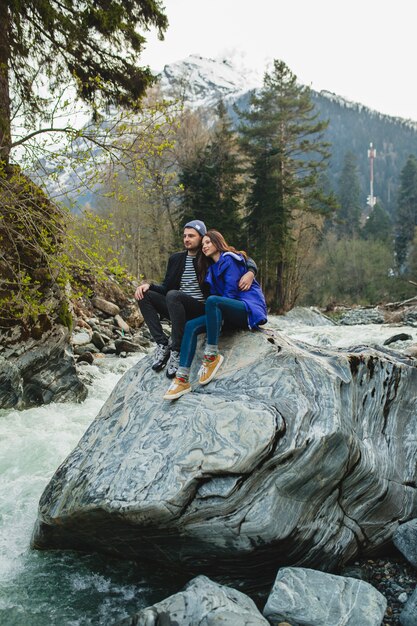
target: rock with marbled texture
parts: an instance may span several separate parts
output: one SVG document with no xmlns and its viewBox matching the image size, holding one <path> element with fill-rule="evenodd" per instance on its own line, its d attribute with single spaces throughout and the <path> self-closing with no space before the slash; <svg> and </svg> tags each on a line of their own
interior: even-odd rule
<svg viewBox="0 0 417 626">
<path fill-rule="evenodd" d="M 168 383 L 165 376 L 151 371 L 151 357 L 145 358 L 124 375 L 76 448 L 57 471 L 41 498 L 33 545 L 39 548 L 69 548 L 104 551 L 116 556 L 182 569 L 189 574 L 217 572 L 271 581 L 280 565 L 299 565 L 332 571 L 360 553 L 367 554 L 388 542 L 399 523 L 415 516 L 417 468 L 417 371 L 415 361 L 392 351 L 360 347 L 347 351 L 322 349 L 288 339 L 284 335 L 242 331 L 222 337 L 220 347 L 225 359 L 216 379 L 203 388 L 196 383 L 203 343 L 199 347 L 191 372 L 193 392 L 171 403 L 161 399 Z"/>
<path fill-rule="evenodd" d="M 44 332 L 40 338 L 27 338 L 23 341 L 17 341 L 13 344 L 7 345 L 0 357 L 0 408 L 7 409 L 24 409 L 54 402 L 83 401 L 87 395 L 87 389 L 78 377 L 76 371 L 74 357 L 69 348 L 69 332 L 67 328 L 61 325 L 57 325 Z"/>
<path fill-rule="evenodd" d="M 413 566 L 417 569 L 417 519 L 413 519 L 399 526 L 393 534 L 393 542 L 396 547 Z"/>
<path fill-rule="evenodd" d="M 244 594 L 234 589 L 215 583 L 205 576 L 199 576 L 188 583 L 182 591 L 152 606 L 142 610 L 137 614 L 122 621 L 118 626 L 175 626 L 216 626 L 222 624 L 229 626 L 268 626 L 268 622 L 261 614 L 252 600 Z"/>
<path fill-rule="evenodd" d="M 383 595 L 368 583 L 357 579 L 333 575 L 310 569 L 286 567 L 279 570 L 277 577 L 264 609 L 263 614 L 273 626 L 277 626 L 282 620 L 287 620 L 294 626 L 380 626 L 387 606 L 387 602 Z"/>
</svg>

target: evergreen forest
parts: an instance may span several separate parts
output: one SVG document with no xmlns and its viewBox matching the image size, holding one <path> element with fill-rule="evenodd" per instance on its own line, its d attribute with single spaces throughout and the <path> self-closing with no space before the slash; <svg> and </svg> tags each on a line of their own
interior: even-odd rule
<svg viewBox="0 0 417 626">
<path fill-rule="evenodd" d="M 411 125 L 403 125 L 411 149 L 400 161 L 390 126 L 382 138 L 367 119 L 365 132 L 381 152 L 375 177 L 376 204 L 366 204 L 366 144 L 351 139 L 360 116 L 340 118 L 340 105 L 328 98 L 319 102 L 318 95 L 300 83 L 284 61 L 277 59 L 265 74 L 262 87 L 231 107 L 221 100 L 214 109 L 190 108 L 179 93 L 163 94 L 153 74 L 140 67 L 140 52 L 144 42 L 135 27 L 156 26 L 162 38 L 168 22 L 158 4 L 139 0 L 111 3 L 114 11 L 110 17 L 106 2 L 80 2 L 73 11 L 56 1 L 2 4 L 0 52 L 0 280 L 1 320 L 6 324 L 15 319 L 33 320 L 49 313 L 51 288 L 81 296 L 86 277 L 161 281 L 169 254 L 181 247 L 182 225 L 194 217 L 221 231 L 231 245 L 247 251 L 259 265 L 259 277 L 272 312 L 283 313 L 298 304 L 331 308 L 337 304 L 374 304 L 413 297 L 417 284 L 417 130 Z M 70 210 L 64 196 L 52 192 L 54 179 L 71 187 L 72 197 L 84 197 L 82 210 Z M 82 110 L 88 111 L 87 122 L 80 128 L 73 123 Z M 64 295 L 53 305 L 62 317 Z M 35 87 L 40 75 L 49 93 Z M 374 115 L 379 131 L 384 121 Z M 110 55 L 107 42 L 114 44 Z"/>
</svg>

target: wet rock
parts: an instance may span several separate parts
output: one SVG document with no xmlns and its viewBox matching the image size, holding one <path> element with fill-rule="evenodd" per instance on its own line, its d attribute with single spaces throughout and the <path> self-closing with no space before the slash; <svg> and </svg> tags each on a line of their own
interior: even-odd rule
<svg viewBox="0 0 417 626">
<path fill-rule="evenodd" d="M 395 531 L 393 535 L 393 543 L 408 561 L 417 569 L 417 519 L 413 519 L 399 526 Z"/>
<path fill-rule="evenodd" d="M 90 352 L 86 352 L 82 354 L 77 358 L 77 364 L 81 362 L 85 362 L 91 365 L 94 361 L 94 357 L 92 353 Z"/>
<path fill-rule="evenodd" d="M 143 348 L 139 345 L 133 342 L 123 338 L 119 339 L 116 339 L 114 343 L 116 349 L 116 353 L 119 354 L 123 352 L 129 353 L 130 352 L 143 352 Z"/>
<path fill-rule="evenodd" d="M 387 603 L 385 598 L 373 587 L 369 583 L 356 579 L 343 577 L 304 568 L 288 568 L 280 569 L 263 612 L 264 615 L 273 626 L 284 620 L 288 620 L 292 624 L 303 626 L 381 626 Z"/>
<path fill-rule="evenodd" d="M 234 589 L 215 583 L 205 576 L 199 576 L 188 583 L 183 591 L 141 611 L 137 614 L 120 622 L 117 626 L 180 626 L 217 626 L 221 624 L 229 626 L 268 626 L 268 622 L 261 614 L 254 603 L 249 597 Z"/>
<path fill-rule="evenodd" d="M 89 344 L 74 347 L 74 354 L 78 356 L 79 356 L 88 352 L 95 354 L 99 353 L 99 351 L 97 347 L 92 343 L 87 343 Z"/>
<path fill-rule="evenodd" d="M 92 335 L 91 341 L 96 348 L 100 351 L 101 351 L 109 340 L 110 339 L 106 338 L 107 340 L 106 342 L 102 335 L 102 334 L 97 331 L 94 331 Z"/>
<path fill-rule="evenodd" d="M 404 315 L 404 322 L 408 325 L 413 326 L 417 326 L 417 307 L 410 307 L 406 312 Z"/>
<path fill-rule="evenodd" d="M 330 318 L 315 307 L 295 307 L 282 316 L 275 316 L 271 321 L 271 323 L 279 325 L 283 327 L 290 325 L 291 326 L 296 326 L 300 325 L 305 326 L 334 326 L 335 322 Z"/>
<path fill-rule="evenodd" d="M 380 324 L 384 323 L 384 312 L 376 308 L 372 309 L 362 308 L 359 307 L 345 312 L 339 320 L 339 324 L 344 325 L 352 325 L 375 324 Z"/>
<path fill-rule="evenodd" d="M 69 332 L 66 327 L 58 325 L 43 333 L 40 339 L 31 337 L 20 343 L 8 346 L 3 350 L 0 359 L 0 408 L 7 409 L 11 408 L 22 409 L 54 402 L 83 401 L 87 395 L 87 389 L 77 376 L 73 354 L 68 350 Z"/>
<path fill-rule="evenodd" d="M 348 565 L 343 567 L 339 573 L 341 576 L 346 577 L 358 579 L 367 581 L 367 574 L 365 568 L 358 565 Z"/>
<path fill-rule="evenodd" d="M 394 335 L 384 341 L 383 345 L 389 345 L 398 341 L 405 341 L 412 340 L 412 336 L 406 333 L 401 333 Z"/>
<path fill-rule="evenodd" d="M 139 335 L 135 337 L 135 342 L 139 344 L 141 347 L 146 348 L 154 348 L 156 344 L 152 341 L 146 338 L 142 335 Z"/>
<path fill-rule="evenodd" d="M 117 350 L 115 344 L 112 342 L 104 346 L 102 350 L 103 354 L 116 354 L 117 352 Z"/>
<path fill-rule="evenodd" d="M 362 347 L 347 351 L 316 348 L 279 335 L 244 331 L 222 336 L 221 349 L 226 358 L 217 378 L 204 388 L 196 383 L 202 350 L 202 342 L 191 370 L 193 392 L 171 404 L 162 399 L 168 380 L 150 369 L 151 357 L 145 358 L 125 374 L 72 454 L 59 469 L 42 495 L 33 542 L 37 548 L 63 547 L 105 551 L 116 556 L 175 567 L 191 573 L 227 572 L 231 576 L 244 570 L 248 578 L 272 580 L 279 565 L 299 565 L 334 571 L 360 553 L 369 554 L 390 541 L 399 522 L 413 517 L 417 503 L 416 487 L 417 371 L 413 361 L 397 353 Z"/>
</svg>

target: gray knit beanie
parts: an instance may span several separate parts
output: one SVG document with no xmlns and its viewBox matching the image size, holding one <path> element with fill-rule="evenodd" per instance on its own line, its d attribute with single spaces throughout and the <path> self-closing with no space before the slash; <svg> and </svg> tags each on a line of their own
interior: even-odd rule
<svg viewBox="0 0 417 626">
<path fill-rule="evenodd" d="M 195 229 L 198 233 L 199 235 L 203 237 L 207 232 L 207 230 L 206 226 L 203 221 L 197 220 L 193 220 L 188 222 L 184 225 L 184 229 L 187 228 L 191 228 Z"/>
</svg>

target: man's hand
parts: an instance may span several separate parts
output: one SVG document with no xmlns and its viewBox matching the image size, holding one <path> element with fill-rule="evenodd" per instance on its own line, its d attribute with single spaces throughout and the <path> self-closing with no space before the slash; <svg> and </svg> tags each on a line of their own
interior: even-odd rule
<svg viewBox="0 0 417 626">
<path fill-rule="evenodd" d="M 245 291 L 249 290 L 255 277 L 253 272 L 252 271 L 248 271 L 243 275 L 242 276 L 239 281 L 238 286 L 241 291 Z"/>
<path fill-rule="evenodd" d="M 134 295 L 135 299 L 140 300 L 144 299 L 144 294 L 148 291 L 150 287 L 150 283 L 144 283 L 140 285 L 139 285 L 136 290 Z"/>
</svg>

